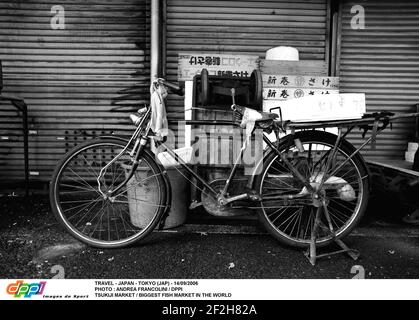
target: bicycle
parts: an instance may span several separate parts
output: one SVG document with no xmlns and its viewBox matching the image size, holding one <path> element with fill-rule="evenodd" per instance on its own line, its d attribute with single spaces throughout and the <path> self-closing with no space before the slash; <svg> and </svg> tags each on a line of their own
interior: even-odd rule
<svg viewBox="0 0 419 320">
<path fill-rule="evenodd" d="M 260 220 L 269 233 L 284 244 L 299 248 L 326 246 L 350 233 L 360 220 L 367 206 L 370 189 L 368 168 L 359 151 L 372 140 L 394 120 L 404 117 L 418 116 L 419 114 L 396 115 L 388 113 L 368 115 L 361 119 L 311 122 L 298 122 L 282 121 L 281 113 L 261 112 L 236 105 L 233 96 L 232 111 L 236 118 L 232 121 L 208 121 L 188 120 L 185 124 L 194 125 L 207 124 L 241 126 L 248 112 L 257 116 L 252 123 L 263 132 L 263 140 L 267 146 L 262 159 L 248 179 L 246 192 L 232 195 L 231 184 L 239 166 L 239 158 L 234 164 L 225 183 L 221 186 L 206 181 L 161 140 L 157 140 L 150 127 L 151 107 L 145 108 L 139 113 L 129 115 L 136 128 L 130 139 L 114 136 L 102 136 L 77 146 L 67 154 L 55 169 L 50 185 L 50 199 L 52 208 L 59 222 L 76 238 L 92 246 L 104 248 L 117 248 L 130 245 L 144 238 L 157 228 L 161 228 L 170 210 L 171 200 L 171 185 L 165 169 L 150 150 L 149 146 L 151 142 L 163 147 L 203 188 L 204 194 L 211 197 L 216 205 L 222 208 L 229 208 L 240 202 L 257 213 Z M 355 127 L 374 130 L 372 136 L 357 149 L 344 138 Z M 149 216 L 141 226 L 133 224 L 129 215 L 129 206 L 131 201 L 137 201 Z M 167 87 L 176 93 L 180 93 L 181 88 L 160 78 L 158 83 Z M 134 197 L 129 191 L 138 186 L 145 187 L 149 193 Z M 337 126 L 339 130 L 337 135 L 314 129 Z M 147 175 L 133 184 L 132 178 L 140 170 Z M 274 131 L 278 138 L 274 143 L 266 135 Z M 292 132 L 279 140 L 279 134 L 288 130 Z"/>
</svg>

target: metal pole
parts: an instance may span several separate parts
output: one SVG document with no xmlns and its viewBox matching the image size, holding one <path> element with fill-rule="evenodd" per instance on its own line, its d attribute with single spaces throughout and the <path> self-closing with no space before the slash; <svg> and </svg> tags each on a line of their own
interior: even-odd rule
<svg viewBox="0 0 419 320">
<path fill-rule="evenodd" d="M 25 196 L 28 197 L 29 195 L 29 161 L 28 140 L 28 121 L 27 108 L 26 104 L 25 104 L 22 111 L 23 115 L 23 128 L 24 148 L 24 157 L 25 177 Z"/>
<path fill-rule="evenodd" d="M 419 142 L 419 116 L 416 116 L 416 135 L 415 133 L 416 142 Z M 419 113 L 419 104 L 417 104 L 416 107 L 417 108 L 416 112 Z"/>
<path fill-rule="evenodd" d="M 152 81 L 159 77 L 160 53 L 160 0 L 152 0 L 151 3 L 151 54 L 150 63 L 151 81 Z"/>
</svg>

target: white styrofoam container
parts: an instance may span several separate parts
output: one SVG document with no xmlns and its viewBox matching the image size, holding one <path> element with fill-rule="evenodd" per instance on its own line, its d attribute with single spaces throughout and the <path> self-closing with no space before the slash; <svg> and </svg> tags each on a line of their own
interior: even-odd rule
<svg viewBox="0 0 419 320">
<path fill-rule="evenodd" d="M 416 152 L 419 148 L 419 143 L 409 142 L 408 145 L 408 151 L 411 152 Z"/>
<path fill-rule="evenodd" d="M 283 46 L 279 46 L 270 49 L 266 51 L 266 60 L 270 60 L 291 61 L 299 61 L 299 50 L 293 47 Z"/>
<path fill-rule="evenodd" d="M 158 161 L 159 160 L 164 167 L 170 167 L 180 165 L 168 152 L 161 152 L 157 154 Z M 191 163 L 192 158 L 193 148 L 191 147 L 184 147 L 182 148 L 175 149 L 173 150 L 184 162 L 188 163 Z"/>
<path fill-rule="evenodd" d="M 414 152 L 407 151 L 406 153 L 405 151 L 405 159 L 408 163 L 409 162 L 413 163 L 414 161 L 414 159 L 416 151 Z"/>
<path fill-rule="evenodd" d="M 316 95 L 282 101 L 266 100 L 265 99 L 263 109 L 267 112 L 274 107 L 281 107 L 283 120 L 300 121 L 319 121 L 351 119 L 359 119 L 366 113 L 365 94 L 351 93 L 345 93 L 343 94 Z M 273 110 L 273 112 L 279 113 L 279 110 Z"/>
</svg>

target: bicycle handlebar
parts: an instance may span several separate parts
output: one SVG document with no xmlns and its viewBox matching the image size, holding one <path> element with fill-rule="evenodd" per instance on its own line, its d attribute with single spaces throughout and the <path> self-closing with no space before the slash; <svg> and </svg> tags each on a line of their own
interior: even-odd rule
<svg viewBox="0 0 419 320">
<path fill-rule="evenodd" d="M 174 93 L 178 95 L 183 96 L 184 94 L 184 89 L 179 86 L 176 84 L 175 84 L 163 79 L 160 79 L 160 82 L 168 88 Z"/>
</svg>

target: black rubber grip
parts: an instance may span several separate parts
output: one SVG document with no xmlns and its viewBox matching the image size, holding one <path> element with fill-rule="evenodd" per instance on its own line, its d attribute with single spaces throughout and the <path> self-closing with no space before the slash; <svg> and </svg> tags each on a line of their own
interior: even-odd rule
<svg viewBox="0 0 419 320">
<path fill-rule="evenodd" d="M 176 84 L 169 82 L 165 80 L 163 80 L 163 84 L 171 90 L 171 92 L 172 92 L 181 96 L 185 95 L 184 94 L 184 89 L 179 86 Z"/>
</svg>

